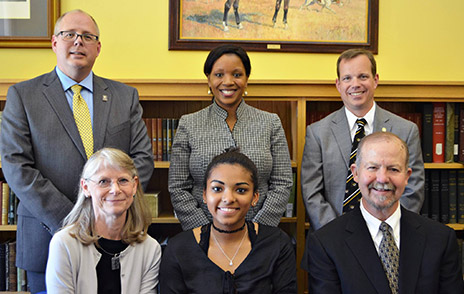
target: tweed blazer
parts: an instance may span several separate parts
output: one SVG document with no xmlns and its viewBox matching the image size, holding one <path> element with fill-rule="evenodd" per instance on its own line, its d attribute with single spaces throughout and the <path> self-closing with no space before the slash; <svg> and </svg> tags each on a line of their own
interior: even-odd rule
<svg viewBox="0 0 464 294">
<path fill-rule="evenodd" d="M 307 127 L 301 171 L 301 183 L 303 199 L 312 229 L 316 230 L 342 214 L 346 185 L 346 181 L 349 165 L 349 157 L 352 145 L 348 123 L 344 106 L 325 118 Z M 408 144 L 409 152 L 409 166 L 413 170 L 400 202 L 406 208 L 415 212 L 420 212 L 424 198 L 424 168 L 418 128 L 415 124 L 381 108 L 376 104 L 373 132 L 384 131 L 391 132 L 395 134 Z"/>
<path fill-rule="evenodd" d="M 45 272 L 49 242 L 52 236 L 61 226 L 62 220 L 71 210 L 76 199 L 82 169 L 87 159 L 85 153 L 84 147 L 60 81 L 55 70 L 49 73 L 9 87 L 1 124 L 0 147 L 3 173 L 9 185 L 20 200 L 18 211 L 17 244 L 17 266 L 29 271 Z M 141 182 L 146 186 L 154 169 L 150 142 L 142 119 L 142 111 L 136 89 L 117 82 L 93 75 L 93 101 L 94 107 L 93 134 L 95 151 L 105 147 L 114 147 L 122 150 L 131 156 L 138 170 Z"/>
<path fill-rule="evenodd" d="M 203 203 L 203 183 L 205 171 L 213 157 L 224 152 L 225 148 L 237 147 L 254 162 L 258 170 L 259 193 L 260 197 L 256 206 L 250 208 L 246 218 L 265 225 L 277 226 L 285 210 L 292 185 L 292 170 L 286 137 L 280 120 L 277 114 L 269 113 L 247 105 L 243 99 L 237 110 L 237 122 L 231 132 L 226 122 L 227 112 L 214 102 L 209 106 L 197 112 L 182 116 L 173 142 L 169 175 L 169 188 L 172 204 L 184 230 L 191 229 L 209 223 L 212 218 L 205 203 Z"/>
</svg>

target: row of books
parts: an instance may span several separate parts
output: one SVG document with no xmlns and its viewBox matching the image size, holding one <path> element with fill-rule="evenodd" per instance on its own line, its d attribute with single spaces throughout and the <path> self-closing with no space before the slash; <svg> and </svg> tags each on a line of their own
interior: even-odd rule
<svg viewBox="0 0 464 294">
<path fill-rule="evenodd" d="M 425 170 L 425 197 L 423 206 L 421 212 L 422 215 L 443 223 L 460 223 L 464 224 L 464 170 L 444 169 L 445 170 L 432 169 L 430 170 Z"/>
<path fill-rule="evenodd" d="M 422 142 L 422 149 L 425 162 L 443 163 L 444 162 L 464 162 L 464 104 L 451 102 L 434 102 L 432 103 L 424 103 L 423 107 Z"/>
<path fill-rule="evenodd" d="M 6 182 L 0 180 L 0 187 L 1 185 L 0 194 L 0 225 L 17 225 L 17 215 L 16 213 L 19 201 L 19 198 L 16 197 L 15 193 L 11 190 Z"/>
<path fill-rule="evenodd" d="M 15 263 L 16 255 L 16 241 L 8 241 L 0 244 L 0 291 L 27 291 L 27 280 L 25 271 L 16 267 Z"/>
<path fill-rule="evenodd" d="M 142 118 L 147 128 L 147 132 L 151 142 L 152 146 L 152 151 L 156 162 L 157 161 L 169 161 L 170 159 L 172 145 L 177 128 L 179 119 L 175 118 Z"/>
<path fill-rule="evenodd" d="M 429 103 L 422 103 L 413 110 L 408 112 L 397 111 L 396 105 L 385 105 L 385 107 L 400 116 L 415 123 L 418 127 L 421 138 L 423 158 L 426 163 L 464 162 L 464 104 L 456 102 L 431 102 Z M 307 122 L 310 124 L 319 120 L 331 113 L 328 111 L 310 111 L 307 115 Z"/>
</svg>

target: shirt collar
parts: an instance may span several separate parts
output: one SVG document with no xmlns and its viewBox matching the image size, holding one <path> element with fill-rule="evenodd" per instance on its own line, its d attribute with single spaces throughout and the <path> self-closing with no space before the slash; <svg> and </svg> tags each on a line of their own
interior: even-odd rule
<svg viewBox="0 0 464 294">
<path fill-rule="evenodd" d="M 372 107 L 365 116 L 359 118 L 364 118 L 365 119 L 367 123 L 365 127 L 366 133 L 366 135 L 372 133 L 373 128 L 376 105 L 375 101 Z M 359 117 L 356 116 L 350 111 L 345 106 L 345 111 L 348 122 L 348 124 L 351 131 L 354 127 L 355 131 L 357 128 L 356 121 Z"/>
<path fill-rule="evenodd" d="M 362 201 L 360 201 L 360 205 L 361 213 L 365 221 L 373 240 L 379 232 L 380 225 L 382 221 L 378 219 L 368 212 L 364 206 Z M 400 225 L 401 213 L 401 204 L 399 204 L 397 208 L 389 218 L 384 221 L 392 228 L 395 240 L 399 240 Z"/>
<path fill-rule="evenodd" d="M 213 99 L 213 106 L 212 104 L 213 109 L 217 115 L 219 115 L 221 118 L 226 119 L 228 115 L 227 111 L 221 107 L 217 104 L 214 98 Z M 243 99 L 242 98 L 241 102 L 237 108 L 236 112 L 237 116 L 237 119 L 241 119 L 240 118 L 243 114 L 244 113 L 247 106 L 247 105 Z"/>
<path fill-rule="evenodd" d="M 69 77 L 65 74 L 56 66 L 55 69 L 59 79 L 65 92 L 72 86 L 76 84 L 78 84 L 82 86 L 91 92 L 93 92 L 93 72 L 91 71 L 89 75 L 83 80 L 79 83 L 78 83 Z"/>
</svg>

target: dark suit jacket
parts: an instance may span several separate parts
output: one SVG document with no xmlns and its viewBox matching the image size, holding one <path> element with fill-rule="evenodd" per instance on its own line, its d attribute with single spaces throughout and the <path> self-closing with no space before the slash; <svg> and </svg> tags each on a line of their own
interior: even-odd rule
<svg viewBox="0 0 464 294">
<path fill-rule="evenodd" d="M 17 266 L 31 271 L 44 272 L 48 255 L 48 245 L 53 233 L 60 228 L 62 220 L 70 211 L 75 201 L 78 189 L 80 174 L 86 161 L 85 151 L 70 108 L 61 84 L 55 70 L 49 73 L 15 85 L 9 88 L 2 118 L 0 141 L 0 150 L 2 158 L 2 169 L 7 182 L 20 200 L 18 211 L 17 246 Z M 153 171 L 153 157 L 145 125 L 141 119 L 142 111 L 136 89 L 117 82 L 94 76 L 94 118 L 93 123 L 94 151 L 105 147 L 113 147 L 123 150 L 133 158 L 143 184 L 147 184 Z"/>
<path fill-rule="evenodd" d="M 352 143 L 349 134 L 350 134 L 344 106 L 325 118 L 307 127 L 306 137 L 301 170 L 301 183 L 303 200 L 308 213 L 311 229 L 316 230 L 342 214 L 346 185 L 346 179 L 349 166 L 349 156 L 351 152 Z M 385 131 L 394 133 L 408 144 L 409 152 L 409 165 L 412 169 L 412 174 L 401 199 L 401 204 L 406 208 L 415 212 L 420 212 L 424 198 L 424 169 L 418 128 L 415 124 L 381 108 L 377 104 L 374 119 L 374 132 Z"/>
<path fill-rule="evenodd" d="M 358 206 L 358 208 L 336 219 L 319 230 L 309 234 L 306 245 L 305 255 L 301 266 L 309 272 L 310 294 L 327 293 L 350 293 L 354 294 L 367 293 L 390 293 L 388 281 L 364 219 Z M 405 294 L 450 293 L 463 294 L 463 283 L 455 231 L 443 225 L 402 208 L 400 224 L 400 275 L 399 279 L 400 293 Z"/>
</svg>

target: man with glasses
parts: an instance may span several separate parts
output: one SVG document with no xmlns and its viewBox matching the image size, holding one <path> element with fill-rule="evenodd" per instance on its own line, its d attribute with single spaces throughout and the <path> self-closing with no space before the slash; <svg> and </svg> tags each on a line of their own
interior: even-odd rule
<svg viewBox="0 0 464 294">
<path fill-rule="evenodd" d="M 17 244 L 17 266 L 26 270 L 31 293 L 45 291 L 45 279 L 44 275 L 48 254 L 48 244 L 53 234 L 60 228 L 62 220 L 70 211 L 75 201 L 81 171 L 87 159 L 93 152 L 105 147 L 113 147 L 123 150 L 133 158 L 142 183 L 145 188 L 153 171 L 153 160 L 150 143 L 142 117 L 142 111 L 136 89 L 117 82 L 99 77 L 93 74 L 92 69 L 101 49 L 100 35 L 98 27 L 94 19 L 84 11 L 76 10 L 64 14 L 57 20 L 52 41 L 52 48 L 57 57 L 57 65 L 52 72 L 12 86 L 8 91 L 6 104 L 3 113 L 0 139 L 3 173 L 10 187 L 20 200 L 18 211 Z"/>
</svg>

